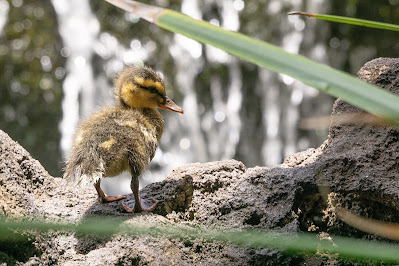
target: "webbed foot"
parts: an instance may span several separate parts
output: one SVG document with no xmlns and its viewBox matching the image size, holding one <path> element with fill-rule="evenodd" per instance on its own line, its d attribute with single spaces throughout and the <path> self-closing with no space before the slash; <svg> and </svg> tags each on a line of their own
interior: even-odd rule
<svg viewBox="0 0 399 266">
<path fill-rule="evenodd" d="M 105 195 L 105 194 L 101 188 L 100 183 L 100 179 L 99 179 L 94 186 L 95 186 L 96 189 L 101 203 L 106 203 L 116 201 L 123 199 L 127 197 L 126 195 L 113 196 L 109 196 Z"/>
<path fill-rule="evenodd" d="M 100 195 L 100 199 L 101 203 L 105 203 L 121 200 L 127 197 L 126 195 L 121 195 L 117 196 L 107 196 L 101 197 Z"/>
<path fill-rule="evenodd" d="M 159 203 L 155 201 L 152 205 L 148 205 L 148 204 L 141 200 L 137 201 L 135 201 L 135 204 L 133 208 L 132 208 L 125 203 L 123 201 L 122 204 L 125 210 L 129 213 L 135 213 L 146 212 L 150 212 L 154 210 L 157 206 L 158 204 Z"/>
</svg>

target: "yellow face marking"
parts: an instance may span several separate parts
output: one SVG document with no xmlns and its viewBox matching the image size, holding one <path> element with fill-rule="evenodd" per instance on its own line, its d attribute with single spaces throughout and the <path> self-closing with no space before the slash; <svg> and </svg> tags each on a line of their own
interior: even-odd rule
<svg viewBox="0 0 399 266">
<path fill-rule="evenodd" d="M 161 82 L 151 80 L 147 80 L 143 78 L 139 77 L 135 77 L 135 81 L 142 86 L 147 87 L 155 87 L 160 93 L 165 94 L 165 89 Z"/>
<path fill-rule="evenodd" d="M 161 97 L 157 95 L 156 96 L 149 92 L 139 88 L 133 84 L 131 83 L 127 83 L 129 84 L 124 84 L 121 89 L 120 96 L 127 105 L 134 108 L 157 108 L 158 104 L 158 102 Z"/>
<path fill-rule="evenodd" d="M 109 140 L 103 142 L 99 145 L 100 147 L 105 149 L 108 150 L 112 147 L 112 145 L 116 143 L 116 141 L 114 137 L 112 136 L 110 136 Z"/>
<path fill-rule="evenodd" d="M 142 106 L 136 106 L 138 101 L 134 100 L 136 99 L 136 97 L 132 97 L 132 93 L 133 93 L 136 87 L 131 83 L 127 83 L 129 84 L 124 84 L 121 89 L 120 94 L 121 94 L 120 97 L 124 100 L 126 104 L 132 107 L 136 107 L 140 108 Z"/>
</svg>

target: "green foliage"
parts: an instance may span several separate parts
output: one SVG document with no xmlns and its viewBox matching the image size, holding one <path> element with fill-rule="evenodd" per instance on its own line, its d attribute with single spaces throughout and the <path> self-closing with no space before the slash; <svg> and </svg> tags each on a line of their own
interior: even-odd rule
<svg viewBox="0 0 399 266">
<path fill-rule="evenodd" d="M 123 223 L 127 218 L 115 217 L 109 217 L 107 218 L 94 216 L 77 225 L 71 224 L 51 223 L 39 220 L 21 221 L 0 219 L 0 231 L 7 230 L 17 230 L 18 232 L 29 229 L 31 235 L 35 235 L 34 231 L 44 233 L 50 230 L 66 231 L 78 233 L 81 237 L 85 234 L 102 236 L 101 237 L 119 234 L 134 236 L 147 236 L 158 237 L 163 236 L 171 239 L 175 239 L 188 244 L 190 240 L 201 239 L 207 242 L 217 242 L 231 245 L 244 246 L 255 248 L 275 248 L 287 253 L 330 254 L 345 259 L 365 261 L 371 260 L 389 262 L 399 262 L 398 244 L 394 244 L 382 243 L 331 236 L 332 240 L 321 240 L 316 234 L 302 233 L 282 233 L 257 229 L 248 229 L 238 230 L 210 227 L 202 227 L 202 228 L 185 225 L 174 226 L 162 223 L 143 225 L 131 225 Z M 13 241 L 24 241 L 25 237 L 15 237 Z"/>
<path fill-rule="evenodd" d="M 246 36 L 236 32 L 228 31 L 203 21 L 193 19 L 178 12 L 170 10 L 165 10 L 156 17 L 158 25 L 168 30 L 179 33 L 203 43 L 210 44 L 238 57 L 274 71 L 288 75 L 333 96 L 338 97 L 351 104 L 392 122 L 399 125 L 399 97 L 342 72 L 321 64 L 317 63 L 302 56 L 288 53 L 282 49 L 264 42 Z"/>
</svg>

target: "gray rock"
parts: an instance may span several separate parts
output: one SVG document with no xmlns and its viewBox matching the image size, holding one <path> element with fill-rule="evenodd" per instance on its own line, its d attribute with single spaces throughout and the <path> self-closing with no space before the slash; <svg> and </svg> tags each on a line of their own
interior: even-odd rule
<svg viewBox="0 0 399 266">
<path fill-rule="evenodd" d="M 330 187 L 329 199 L 335 203 L 363 216 L 384 221 L 399 222 L 399 162 L 398 131 L 383 125 L 372 125 L 363 119 L 364 112 L 337 99 L 333 109 L 333 115 L 349 114 L 356 123 L 331 126 L 328 139 L 318 149 L 309 149 L 289 157 L 281 164 L 271 168 L 265 167 L 246 168 L 242 163 L 234 160 L 219 162 L 189 164 L 174 170 L 164 181 L 148 185 L 140 192 L 143 198 L 154 198 L 160 203 L 154 213 L 134 214 L 125 213 L 119 201 L 102 205 L 98 201 L 94 188 L 78 189 L 69 186 L 60 178 L 53 177 L 17 143 L 10 139 L 6 133 L 0 131 L 0 212 L 6 217 L 23 217 L 32 216 L 44 218 L 48 221 L 60 221 L 74 223 L 84 222 L 97 214 L 105 218 L 121 217 L 120 224 L 115 224 L 116 228 L 124 224 L 156 226 L 160 224 L 183 228 L 188 225 L 201 227 L 220 226 L 227 228 L 252 228 L 275 229 L 285 232 L 309 231 L 360 238 L 380 239 L 349 226 L 338 219 L 331 205 L 323 201 L 320 188 Z M 118 234 L 99 236 L 81 233 L 49 232 L 34 235 L 16 244 L 13 250 L 12 243 L 0 240 L 0 261 L 12 264 L 19 262 L 27 264 L 96 265 L 130 264 L 137 265 L 280 265 L 305 263 L 313 265 L 347 264 L 337 259 L 306 255 L 294 255 L 271 249 L 258 249 L 196 239 L 187 240 L 162 236 L 151 236 Z M 399 60 L 382 58 L 367 63 L 359 72 L 360 78 L 395 93 L 399 91 Z M 131 203 L 131 197 L 124 201 Z"/>
</svg>

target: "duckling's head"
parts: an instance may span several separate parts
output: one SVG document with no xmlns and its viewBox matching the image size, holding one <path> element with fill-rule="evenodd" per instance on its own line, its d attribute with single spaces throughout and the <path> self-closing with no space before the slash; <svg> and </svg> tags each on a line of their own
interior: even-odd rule
<svg viewBox="0 0 399 266">
<path fill-rule="evenodd" d="M 176 112 L 183 113 L 183 109 L 176 104 L 166 96 L 164 83 L 161 77 L 154 71 L 150 68 L 145 66 L 141 67 L 137 66 L 132 66 L 124 69 L 117 78 L 115 82 L 116 91 L 119 102 L 122 106 L 134 108 L 156 108 L 158 107 Z"/>
</svg>

